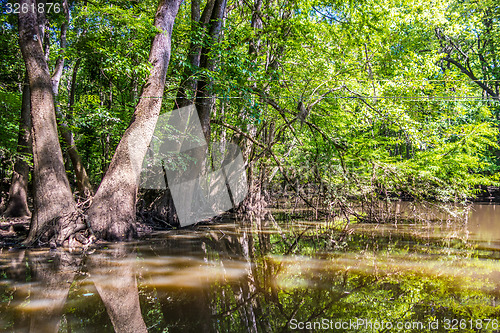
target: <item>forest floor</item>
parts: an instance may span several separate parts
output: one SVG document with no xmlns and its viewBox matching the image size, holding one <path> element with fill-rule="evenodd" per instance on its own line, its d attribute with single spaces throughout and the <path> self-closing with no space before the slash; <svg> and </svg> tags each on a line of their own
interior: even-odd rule
<svg viewBox="0 0 500 333">
<path fill-rule="evenodd" d="M 0 254 L 3 248 L 4 249 L 16 248 L 23 247 L 22 243 L 27 237 L 30 225 L 30 218 L 12 218 L 0 217 Z M 176 227 L 170 225 L 164 221 L 157 219 L 153 219 L 149 217 L 141 216 L 136 220 L 137 236 L 138 239 L 145 237 L 159 230 L 170 230 L 176 228 Z"/>
<path fill-rule="evenodd" d="M 4 249 L 19 246 L 26 237 L 29 229 L 30 222 L 30 218 L 0 218 L 0 249 Z"/>
</svg>

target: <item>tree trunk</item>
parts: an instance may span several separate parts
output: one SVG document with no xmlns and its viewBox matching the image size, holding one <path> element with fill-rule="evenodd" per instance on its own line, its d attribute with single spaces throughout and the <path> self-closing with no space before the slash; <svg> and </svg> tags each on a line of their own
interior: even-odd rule
<svg viewBox="0 0 500 333">
<path fill-rule="evenodd" d="M 261 29 L 262 29 L 262 20 L 261 16 L 262 0 L 255 0 L 254 5 L 252 11 L 252 16 L 251 27 L 253 28 L 254 32 L 254 33 Z M 260 50 L 260 39 L 258 38 L 253 38 L 250 40 L 249 47 L 249 54 L 257 56 Z"/>
<path fill-rule="evenodd" d="M 149 58 L 152 67 L 150 75 L 137 105 L 130 125 L 125 132 L 116 150 L 115 154 L 87 213 L 89 221 L 97 237 L 110 240 L 116 240 L 129 239 L 135 235 L 136 205 L 136 199 L 141 166 L 156 125 L 161 107 L 167 71 L 171 49 L 171 35 L 175 18 L 182 0 L 160 0 L 155 19 L 155 26 L 163 32 L 154 37 Z"/>
<path fill-rule="evenodd" d="M 91 183 L 79 154 L 74 140 L 74 136 L 68 125 L 64 114 L 57 105 L 57 101 L 60 83 L 63 71 L 65 61 L 63 56 L 61 56 L 57 59 L 52 79 L 52 87 L 55 103 L 56 101 L 55 109 L 57 118 L 57 122 L 62 138 L 63 138 L 68 150 L 68 154 L 71 160 L 77 181 L 77 187 L 81 195 L 86 197 L 93 194 Z M 69 23 L 69 8 L 67 0 L 63 0 L 63 7 L 66 17 L 66 21 L 61 25 L 60 44 L 61 49 L 66 49 L 66 43 L 67 27 Z M 72 76 L 72 84 L 75 84 L 78 61 Z M 74 91 L 72 87 L 70 95 L 70 104 L 74 103 Z"/>
<path fill-rule="evenodd" d="M 200 40 L 192 39 L 189 48 L 189 58 L 190 66 L 185 66 L 182 77 L 177 93 L 175 103 L 175 109 L 185 107 L 193 104 L 197 94 L 197 88 L 198 82 L 195 76 L 195 69 L 200 68 L 200 60 L 202 49 Z M 160 200 L 156 200 L 153 206 L 152 210 L 154 214 L 159 216 L 170 224 L 175 226 L 179 225 L 177 214 L 171 193 L 167 182 L 167 187 L 161 196 Z M 193 35 L 201 22 L 201 28 L 204 32 L 209 23 L 216 0 L 208 0 L 201 15 L 200 0 L 193 0 L 191 3 L 191 27 Z M 171 124 L 178 122 L 170 117 L 169 121 Z M 172 142 L 168 142 L 169 149 L 173 149 Z"/>
<path fill-rule="evenodd" d="M 201 67 L 211 71 L 215 70 L 215 59 L 211 58 L 209 54 L 212 45 L 217 42 L 222 28 L 222 24 L 227 4 L 227 0 L 216 0 L 212 13 L 210 21 L 209 36 L 211 43 L 202 49 L 201 53 L 200 64 Z M 210 118 L 213 106 L 215 100 L 212 91 L 212 83 L 205 78 L 201 78 L 198 83 L 198 94 L 196 100 L 196 105 L 198 114 L 205 137 L 208 143 L 210 141 Z"/>
<path fill-rule="evenodd" d="M 188 58 L 190 65 L 185 67 L 179 88 L 176 95 L 175 108 L 181 108 L 193 104 L 197 93 L 197 80 L 192 76 L 196 73 L 192 70 L 200 67 L 200 60 L 202 49 L 200 40 L 191 40 Z M 205 6 L 202 14 L 200 17 L 200 0 L 193 0 L 191 3 L 191 27 L 193 34 L 199 25 L 196 23 L 201 23 L 202 29 L 205 29 L 209 23 L 215 3 L 215 0 L 209 0 Z"/>
<path fill-rule="evenodd" d="M 194 71 L 191 69 L 202 67 L 210 70 L 214 70 L 214 62 L 207 56 L 210 51 L 210 46 L 202 48 L 199 41 L 195 40 L 191 40 L 189 58 L 190 66 L 184 67 L 183 77 L 178 90 L 175 103 L 175 108 L 180 108 L 192 105 L 196 100 L 197 107 L 197 111 L 207 143 L 210 143 L 210 116 L 214 99 L 208 89 L 212 84 L 203 79 L 199 81 L 193 78 Z M 204 30 L 208 30 L 209 37 L 214 43 L 218 38 L 222 24 L 222 18 L 225 12 L 227 0 L 208 0 L 200 17 L 200 2 L 197 0 L 191 2 L 191 13 L 192 27 L 193 33 L 198 21 Z M 156 214 L 158 214 L 172 225 L 177 225 L 179 224 L 172 196 L 167 183 L 167 190 L 163 193 L 162 197 L 153 208 Z M 185 200 L 191 200 L 192 194 L 185 192 Z M 191 169 L 194 178 L 198 169 Z M 199 161 L 203 160 L 203 156 L 198 155 Z M 172 143 L 168 142 L 168 146 L 172 149 Z M 207 153 L 199 150 L 199 154 L 205 154 Z M 173 119 L 173 124 L 177 121 Z"/>
<path fill-rule="evenodd" d="M 12 181 L 9 192 L 9 199 L 6 211 L 4 212 L 4 216 L 9 217 L 30 217 L 31 213 L 28 207 L 28 192 L 29 166 L 26 160 L 25 160 L 31 152 L 31 113 L 30 90 L 28 85 L 26 82 L 23 88 L 21 114 L 21 120 L 19 128 L 18 145 L 18 154 L 25 155 L 17 159 L 14 168 L 14 172 L 12 177 Z"/>
<path fill-rule="evenodd" d="M 93 194 L 92 186 L 82 160 L 77 149 L 73 134 L 68 124 L 65 116 L 58 106 L 55 106 L 57 117 L 57 122 L 60 133 L 67 147 L 67 152 L 70 157 L 77 181 L 77 187 L 80 194 L 86 197 Z M 54 94 L 54 98 L 57 99 L 59 87 L 59 80 L 52 79 L 53 86 L 52 87 Z M 64 61 L 62 61 L 62 68 Z"/>
<path fill-rule="evenodd" d="M 87 197 L 93 194 L 93 192 L 91 184 L 82 160 L 77 149 L 73 134 L 69 128 L 64 115 L 58 112 L 58 121 L 59 129 L 61 134 L 67 147 L 67 151 L 72 163 L 76 178 L 78 191 L 79 191 L 80 195 Z"/>
<path fill-rule="evenodd" d="M 51 80 L 48 67 L 42 47 L 42 40 L 37 22 L 36 12 L 28 11 L 24 14 L 21 10 L 19 14 L 19 40 L 20 46 L 28 74 L 31 97 L 32 138 L 34 169 L 34 212 L 31 223 L 30 231 L 26 242 L 30 243 L 36 240 L 47 231 L 54 231 L 55 222 L 64 217 L 69 216 L 76 212 L 76 207 L 65 171 L 63 159 L 58 137 Z M 27 8 L 37 7 L 36 0 L 21 0 L 21 6 L 27 3 Z"/>
<path fill-rule="evenodd" d="M 241 207 L 244 210 L 258 211 L 262 207 L 264 206 L 261 195 L 262 189 L 258 179 L 254 173 L 255 172 L 256 164 L 248 163 L 247 173 L 248 189 L 248 195 Z M 257 35 L 258 30 L 261 30 L 263 24 L 261 16 L 262 0 L 255 0 L 253 5 L 251 26 L 253 29 L 255 34 Z M 258 37 L 250 39 L 248 54 L 256 61 L 261 49 L 260 44 L 261 46 L 260 38 Z M 245 158 L 249 161 L 254 153 L 256 148 L 251 140 L 246 140 L 243 149 Z M 258 132 L 257 127 L 251 120 L 247 124 L 247 132 L 254 138 Z M 256 89 L 258 84 L 254 81 L 252 88 Z"/>
</svg>

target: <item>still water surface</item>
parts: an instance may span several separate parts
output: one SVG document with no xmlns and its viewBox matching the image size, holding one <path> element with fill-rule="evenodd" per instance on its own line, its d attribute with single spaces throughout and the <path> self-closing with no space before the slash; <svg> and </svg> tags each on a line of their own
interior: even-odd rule
<svg viewBox="0 0 500 333">
<path fill-rule="evenodd" d="M 304 324 L 304 331 L 313 331 L 320 326 L 334 332 L 495 332 L 500 326 L 500 206 L 475 204 L 466 219 L 454 218 L 442 214 L 437 220 L 428 223 L 424 217 L 413 223 L 397 222 L 385 224 L 354 223 L 341 229 L 332 222 L 312 220 L 288 211 L 275 210 L 264 217 L 159 233 L 138 242 L 122 244 L 107 244 L 84 255 L 58 250 L 3 251 L 0 255 L 0 332 L 287 332 Z"/>
</svg>

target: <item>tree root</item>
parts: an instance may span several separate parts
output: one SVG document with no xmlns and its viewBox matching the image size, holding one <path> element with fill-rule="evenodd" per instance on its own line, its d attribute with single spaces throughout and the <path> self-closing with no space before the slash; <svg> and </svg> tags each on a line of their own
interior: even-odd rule
<svg viewBox="0 0 500 333">
<path fill-rule="evenodd" d="M 97 240 L 86 219 L 86 217 L 80 209 L 75 210 L 55 218 L 45 225 L 44 230 L 40 230 L 38 238 L 33 243 L 39 246 L 44 246 L 48 245 L 52 248 L 63 246 L 71 249 L 75 249 L 79 248 L 86 249 Z"/>
</svg>

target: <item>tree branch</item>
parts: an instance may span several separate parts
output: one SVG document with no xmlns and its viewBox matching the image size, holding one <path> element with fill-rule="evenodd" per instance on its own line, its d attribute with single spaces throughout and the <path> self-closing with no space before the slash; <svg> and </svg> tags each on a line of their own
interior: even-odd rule
<svg viewBox="0 0 500 333">
<path fill-rule="evenodd" d="M 447 56 L 442 59 L 456 66 L 462 73 L 466 75 L 474 82 L 486 92 L 493 98 L 499 100 L 500 96 L 493 91 L 489 86 L 477 78 L 472 71 L 471 71 L 464 67 L 461 63 L 447 55 Z"/>
</svg>

